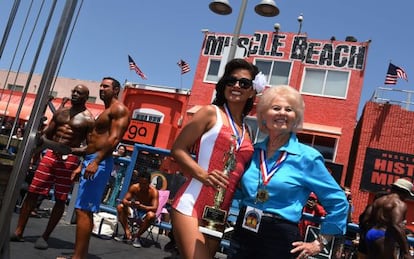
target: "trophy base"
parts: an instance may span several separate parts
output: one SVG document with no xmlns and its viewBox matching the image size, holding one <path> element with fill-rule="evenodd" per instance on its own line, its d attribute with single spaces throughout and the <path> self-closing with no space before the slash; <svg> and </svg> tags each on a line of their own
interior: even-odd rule
<svg viewBox="0 0 414 259">
<path fill-rule="evenodd" d="M 200 226 L 199 229 L 200 232 L 207 235 L 218 238 L 219 239 L 221 239 L 223 237 L 223 233 L 219 231 L 206 227 L 204 227 Z"/>
</svg>

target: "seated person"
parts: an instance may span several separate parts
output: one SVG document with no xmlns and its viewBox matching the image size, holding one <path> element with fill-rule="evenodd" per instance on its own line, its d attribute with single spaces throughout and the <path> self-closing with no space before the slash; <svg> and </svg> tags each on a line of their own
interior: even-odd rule
<svg viewBox="0 0 414 259">
<path fill-rule="evenodd" d="M 154 187 L 150 185 L 151 179 L 151 174 L 148 172 L 142 172 L 138 174 L 137 183 L 131 185 L 128 191 L 122 201 L 117 207 L 118 219 L 122 226 L 125 233 L 123 239 L 118 238 L 114 238 L 119 241 L 125 241 L 129 242 L 133 240 L 132 245 L 137 248 L 141 247 L 140 236 L 146 231 L 156 218 L 156 212 L 158 207 L 159 201 L 158 202 L 159 197 L 158 190 Z M 142 219 L 139 223 L 140 226 L 138 231 L 134 237 L 128 226 L 128 218 L 131 210 L 134 211 L 133 216 Z"/>
</svg>

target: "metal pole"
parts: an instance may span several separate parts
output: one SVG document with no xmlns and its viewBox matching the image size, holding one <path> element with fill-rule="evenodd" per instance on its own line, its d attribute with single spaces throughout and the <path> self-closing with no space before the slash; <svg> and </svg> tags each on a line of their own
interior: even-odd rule
<svg viewBox="0 0 414 259">
<path fill-rule="evenodd" d="M 0 59 L 1 57 L 3 52 L 9 35 L 11 28 L 13 23 L 19 6 L 21 1 L 19 0 L 15 0 L 14 4 L 10 13 L 9 19 L 4 33 L 3 36 L 2 41 L 0 45 Z"/>
<path fill-rule="evenodd" d="M 6 190 L 0 212 L 0 245 L 1 251 L 0 258 L 8 258 L 8 242 L 10 227 L 11 217 L 17 198 L 20 186 L 24 179 L 24 175 L 28 169 L 31 157 L 31 152 L 36 143 L 36 136 L 40 122 L 46 107 L 51 84 L 55 75 L 58 63 L 69 29 L 75 9 L 77 4 L 77 0 L 67 0 L 64 8 L 61 17 L 49 55 L 42 77 L 31 115 L 27 127 L 22 144 L 19 148 Z"/>
<path fill-rule="evenodd" d="M 239 39 L 240 35 L 241 27 L 242 26 L 246 8 L 248 0 L 242 0 L 242 4 L 240 10 L 237 21 L 234 31 L 233 36 L 233 38 L 229 52 L 227 62 L 235 58 L 235 55 Z"/>
</svg>

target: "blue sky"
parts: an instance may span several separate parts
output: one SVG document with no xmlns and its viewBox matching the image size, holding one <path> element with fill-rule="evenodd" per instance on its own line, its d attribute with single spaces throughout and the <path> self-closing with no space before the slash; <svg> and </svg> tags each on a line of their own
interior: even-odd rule
<svg viewBox="0 0 414 259">
<path fill-rule="evenodd" d="M 59 76 L 99 81 L 103 76 L 111 75 L 123 82 L 127 80 L 132 82 L 180 88 L 191 88 L 203 38 L 202 29 L 207 29 L 211 32 L 233 33 L 240 7 L 240 1 L 228 0 L 234 9 L 232 15 L 220 16 L 210 11 L 208 7 L 210 1 L 193 0 L 161 1 L 156 4 L 151 0 L 121 0 L 117 1 L 103 0 L 90 0 L 84 2 L 59 72 Z M 275 17 L 261 17 L 254 12 L 254 7 L 261 0 L 249 0 L 241 34 L 252 34 L 256 31 L 272 31 L 274 23 L 279 23 L 283 32 L 297 32 L 299 27 L 297 16 L 303 12 L 304 19 L 302 29 L 311 39 L 328 39 L 334 36 L 340 41 L 350 34 L 360 41 L 372 40 L 369 50 L 360 108 L 369 100 L 376 88 L 383 86 L 385 75 L 390 61 L 406 70 L 409 82 L 399 79 L 395 88 L 413 90 L 411 80 L 414 76 L 414 62 L 408 45 L 414 41 L 414 37 L 409 28 L 413 23 L 410 18 L 414 9 L 414 1 L 396 0 L 392 2 L 350 0 L 346 1 L 330 0 L 280 0 L 276 2 L 281 14 Z M 30 1 L 22 1 L 13 29 L 0 62 L 0 69 L 18 69 L 19 65 L 18 60 L 11 66 L 11 60 L 16 48 L 16 44 Z M 0 32 L 3 33 L 14 0 L 2 0 L 0 4 Z M 51 42 L 56 28 L 52 26 L 36 68 L 37 73 L 42 73 L 49 49 L 45 46 Z M 148 80 L 143 80 L 128 68 L 128 54 L 132 56 L 136 63 L 147 76 Z M 20 68 L 27 73 L 30 69 L 36 48 L 30 47 Z M 176 63 L 181 58 L 190 64 L 192 71 L 182 76 Z M 65 1 L 59 1 L 54 19 L 56 24 Z M 24 47 L 22 45 L 16 55 L 16 60 L 21 59 Z M 39 8 L 41 1 L 36 0 L 33 6 L 34 11 Z M 52 1 L 46 1 L 45 9 Z"/>
</svg>

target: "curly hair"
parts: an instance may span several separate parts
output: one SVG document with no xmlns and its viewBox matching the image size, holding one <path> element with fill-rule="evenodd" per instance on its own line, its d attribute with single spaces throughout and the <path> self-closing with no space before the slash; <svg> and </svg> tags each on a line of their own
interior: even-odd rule
<svg viewBox="0 0 414 259">
<path fill-rule="evenodd" d="M 239 69 L 245 69 L 249 71 L 253 80 L 259 72 L 258 67 L 249 62 L 243 59 L 237 58 L 230 61 L 226 64 L 225 70 L 223 75 L 217 83 L 216 86 L 216 95 L 214 101 L 211 103 L 218 106 L 222 106 L 227 103 L 224 92 L 226 87 L 226 79 L 232 74 L 234 70 Z M 243 116 L 246 116 L 252 110 L 255 96 L 248 99 L 243 110 Z"/>
</svg>

